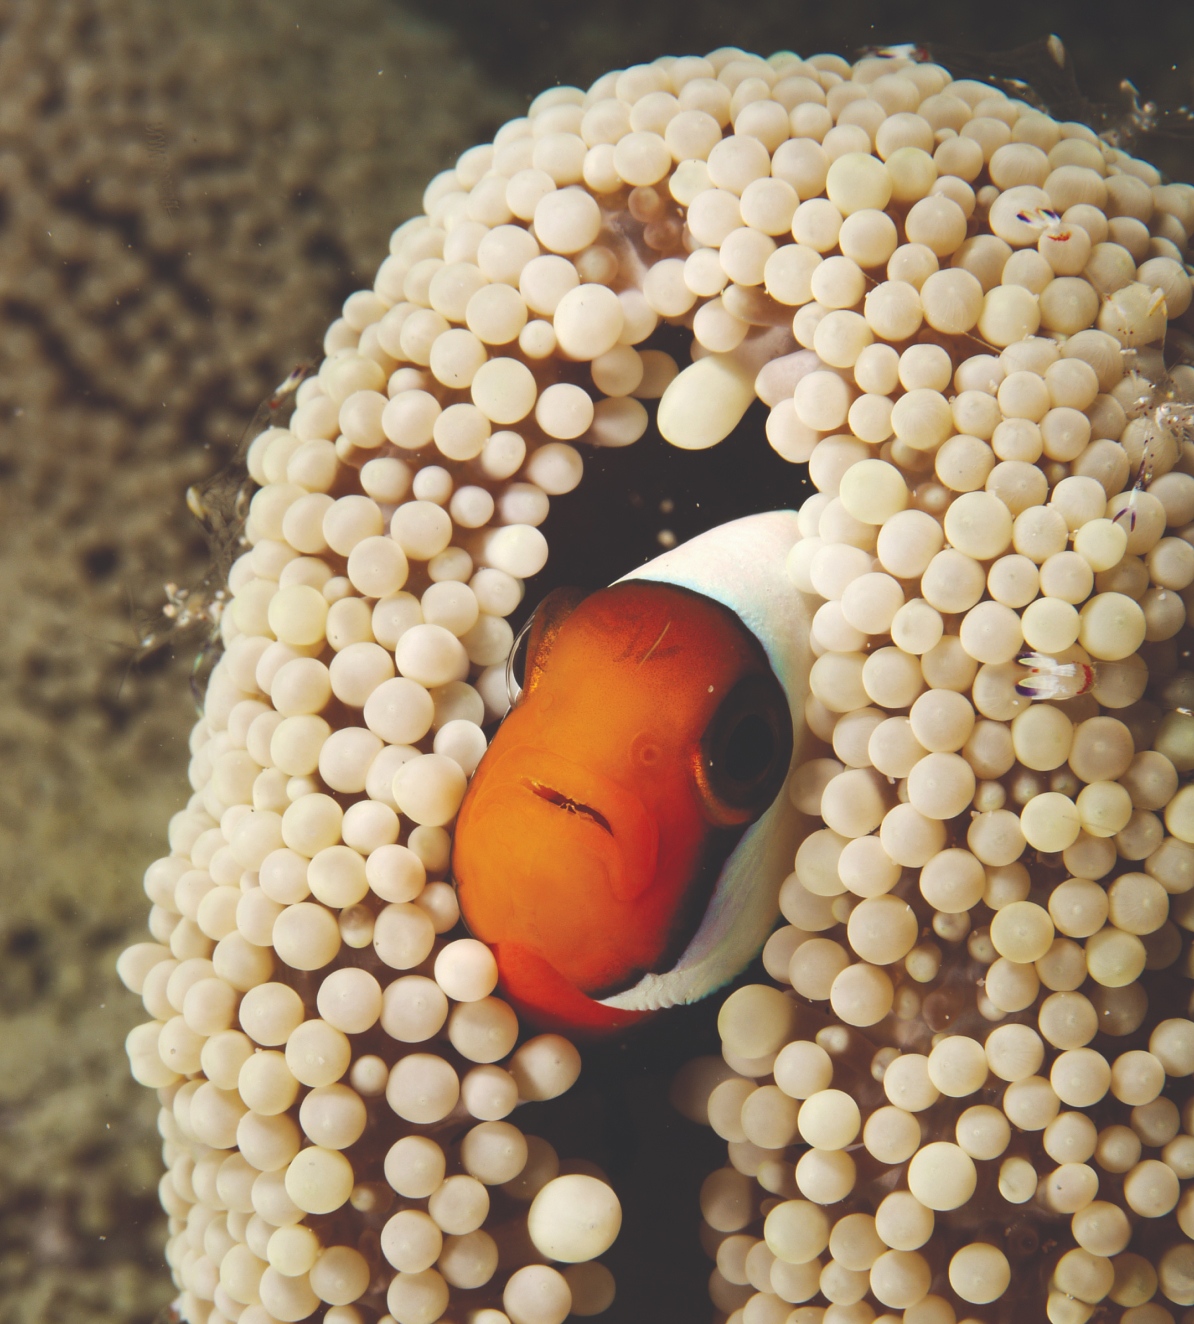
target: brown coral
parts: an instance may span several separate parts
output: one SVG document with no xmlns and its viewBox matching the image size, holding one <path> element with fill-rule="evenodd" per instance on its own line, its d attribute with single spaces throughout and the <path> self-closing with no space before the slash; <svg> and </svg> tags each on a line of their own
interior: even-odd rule
<svg viewBox="0 0 1194 1324">
<path fill-rule="evenodd" d="M 179 501 L 187 484 L 213 471 L 239 440 L 259 401 L 296 361 L 316 351 L 327 312 L 382 246 L 395 214 L 411 209 L 426 178 L 497 115 L 496 102 L 446 37 L 430 26 L 369 4 L 254 6 L 16 1 L 0 16 L 0 317 L 0 462 L 3 490 L 0 673 L 5 678 L 0 735 L 6 770 L 0 833 L 5 862 L 3 911 L 0 1236 L 12 1250 L 0 1266 L 0 1292 L 8 1319 L 144 1320 L 162 1298 L 151 1123 L 118 1063 L 126 1011 L 108 996 L 112 954 L 134 913 L 124 879 L 140 870 L 156 827 L 177 799 L 189 660 L 128 668 L 133 637 L 128 598 L 155 605 L 163 580 L 199 574 L 206 554 Z M 403 128 L 418 113 L 418 138 Z"/>
</svg>

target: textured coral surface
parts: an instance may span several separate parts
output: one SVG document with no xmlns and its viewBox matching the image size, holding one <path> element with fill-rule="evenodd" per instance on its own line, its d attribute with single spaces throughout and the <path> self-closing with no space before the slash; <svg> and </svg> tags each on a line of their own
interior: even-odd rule
<svg viewBox="0 0 1194 1324">
<path fill-rule="evenodd" d="M 247 451 L 253 494 L 188 771 L 194 795 L 169 823 L 170 852 L 145 872 L 151 938 L 123 952 L 119 975 L 150 1015 L 126 1040 L 133 1075 L 159 1092 L 169 1264 L 191 1324 L 364 1317 L 408 1323 L 552 1324 L 607 1308 L 620 1207 L 585 1137 L 579 1161 L 505 1118 L 570 1090 L 582 1063 L 565 1039 L 522 1036 L 492 953 L 457 928 L 461 910 L 445 877 L 458 810 L 457 881 L 468 881 L 468 782 L 510 701 L 511 616 L 548 559 L 547 513 L 579 485 L 586 459 L 639 441 L 656 399 L 658 432 L 682 451 L 714 448 L 762 400 L 769 445 L 816 486 L 777 551 L 812 615 L 804 725 L 827 749 L 792 774 L 793 806 L 824 823 L 800 844 L 763 965 L 790 992 L 748 983 L 720 1007 L 721 1058 L 694 1065 L 676 1105 L 730 1142 L 729 1161 L 701 1190 L 713 1304 L 735 1324 L 869 1324 L 885 1306 L 910 1323 L 1010 1320 L 1019 1305 L 1080 1324 L 1107 1298 L 1118 1324 L 1169 1324 L 1194 1298 L 1187 1077 L 1194 1073 L 1194 1023 L 1178 1015 L 1194 851 L 1186 629 L 1193 570 L 1188 311 L 1194 194 L 1090 129 L 908 57 L 754 56 L 727 48 L 607 73 L 588 89 L 554 87 L 427 185 L 422 214 L 396 228 L 372 286 L 348 296 L 286 426 L 265 429 Z M 519 866 L 492 847 L 517 912 Z"/>
<path fill-rule="evenodd" d="M 497 103 L 448 39 L 379 5 L 290 5 L 282 12 L 218 4 L 167 10 L 139 2 L 54 4 L 11 4 L 1 19 L 3 196 L 3 491 L 0 671 L 3 687 L 3 965 L 0 969 L 0 1208 L 0 1297 L 4 1319 L 148 1320 L 169 1290 L 157 1262 L 164 1233 L 153 1191 L 158 1161 L 147 1099 L 127 1078 L 118 1046 L 132 1015 L 110 972 L 115 954 L 141 923 L 143 903 L 130 883 L 153 853 L 166 817 L 183 799 L 190 656 L 154 661 L 126 674 L 132 630 L 127 597 L 154 603 L 163 579 L 189 580 L 205 560 L 179 495 L 236 443 L 260 398 L 314 343 L 343 292 L 367 281 L 394 220 L 414 212 L 425 179 L 516 107 Z M 630 61 L 620 43 L 648 41 L 647 57 L 670 35 L 610 22 L 595 30 L 592 7 L 567 35 L 566 69 L 547 16 L 529 4 L 502 31 L 535 40 L 510 52 L 467 12 L 449 14 L 474 50 L 528 89 Z M 1102 55 L 1112 84 L 1125 57 L 1168 68 L 1177 10 L 1126 45 L 1117 37 L 1098 53 L 1081 31 L 1064 33 L 1073 49 Z M 684 10 L 698 49 L 730 36 L 718 9 Z M 836 5 L 830 20 L 864 33 L 872 16 Z M 797 48 L 849 44 L 821 30 Z M 759 47 L 794 40 L 778 23 Z"/>
<path fill-rule="evenodd" d="M 331 308 L 355 284 L 431 174 L 512 105 L 497 101 L 443 32 L 380 5 L 187 5 L 14 2 L 0 16 L 1 317 L 0 590 L 0 746 L 3 750 L 0 1021 L 0 1316 L 7 1320 L 149 1320 L 166 1298 L 151 1112 L 119 1060 L 131 1013 L 111 971 L 115 955 L 142 918 L 134 887 L 164 821 L 185 795 L 185 731 L 193 711 L 186 681 L 195 644 L 128 670 L 135 630 L 129 600 L 155 613 L 163 582 L 201 575 L 207 553 L 181 498 L 186 485 L 212 472 L 236 444 L 263 395 L 317 344 Z"/>
</svg>

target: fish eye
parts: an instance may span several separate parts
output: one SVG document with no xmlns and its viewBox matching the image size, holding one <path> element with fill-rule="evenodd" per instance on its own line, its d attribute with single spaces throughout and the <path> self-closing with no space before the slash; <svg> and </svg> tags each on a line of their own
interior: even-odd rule
<svg viewBox="0 0 1194 1324">
<path fill-rule="evenodd" d="M 749 783 L 763 775 L 774 760 L 777 744 L 770 726 L 761 713 L 749 712 L 742 715 L 727 737 L 724 750 L 724 765 L 726 777 L 735 784 Z"/>
<path fill-rule="evenodd" d="M 507 695 L 511 709 L 516 706 L 522 697 L 524 691 L 529 638 L 535 619 L 533 614 L 523 625 L 515 637 L 506 661 L 505 674 Z"/>
<path fill-rule="evenodd" d="M 793 747 L 791 717 L 785 694 L 774 675 L 755 673 L 740 680 L 723 700 L 702 736 L 696 770 L 698 786 L 707 809 L 717 822 L 728 825 L 748 822 L 770 805 L 787 775 Z"/>
</svg>

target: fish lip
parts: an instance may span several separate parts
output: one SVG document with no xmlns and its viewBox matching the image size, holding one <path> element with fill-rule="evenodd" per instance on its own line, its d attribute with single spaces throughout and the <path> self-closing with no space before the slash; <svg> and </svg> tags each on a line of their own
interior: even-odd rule
<svg viewBox="0 0 1194 1324">
<path fill-rule="evenodd" d="M 518 942 L 498 942 L 493 945 L 504 993 L 527 1019 L 538 1028 L 585 1039 L 597 1039 L 631 1027 L 651 1014 L 649 1010 L 613 1008 L 575 986 L 544 955 L 534 948 Z M 549 987 L 534 987 L 544 979 Z"/>
<path fill-rule="evenodd" d="M 608 819 L 599 810 L 556 789 L 530 776 L 526 776 L 521 779 L 524 786 L 534 795 L 554 805 L 564 812 L 569 812 L 593 822 L 611 836 L 615 835 Z"/>
</svg>

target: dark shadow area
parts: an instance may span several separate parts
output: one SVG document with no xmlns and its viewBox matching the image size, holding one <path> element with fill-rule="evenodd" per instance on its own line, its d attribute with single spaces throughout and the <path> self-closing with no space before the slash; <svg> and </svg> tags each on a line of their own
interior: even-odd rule
<svg viewBox="0 0 1194 1324">
<path fill-rule="evenodd" d="M 867 48 L 911 42 L 930 46 L 930 54 L 948 67 L 996 52 L 1010 52 L 1055 33 L 1064 41 L 1079 87 L 1092 101 L 1117 105 L 1120 80 L 1127 78 L 1163 108 L 1175 109 L 1191 100 L 1191 53 L 1194 49 L 1194 6 L 1181 3 L 1153 4 L 1144 10 L 1103 0 L 1054 0 L 1050 3 L 959 4 L 952 0 L 923 0 L 915 5 L 884 0 L 847 0 L 829 5 L 802 0 L 754 0 L 747 6 L 716 0 L 644 4 L 639 0 L 595 0 L 587 4 L 560 5 L 557 0 L 512 0 L 497 6 L 484 0 L 410 0 L 417 12 L 452 26 L 461 43 L 492 78 L 529 100 L 551 84 L 587 86 L 607 70 L 652 60 L 661 54 L 696 54 L 729 44 L 763 54 L 789 48 L 804 56 L 827 51 L 852 57 Z M 1190 145 L 1155 136 L 1141 154 L 1172 172 L 1189 156 Z"/>
<path fill-rule="evenodd" d="M 716 1020 L 723 993 L 699 1004 L 667 1010 L 646 1021 L 635 1033 L 614 1042 L 584 1044 L 581 1080 L 565 1095 L 546 1104 L 523 1105 L 515 1117 L 520 1129 L 551 1141 L 564 1162 L 579 1155 L 601 1166 L 617 1190 L 623 1209 L 623 1228 L 613 1248 L 601 1258 L 615 1275 L 619 1292 L 611 1308 L 598 1317 L 605 1324 L 698 1324 L 709 1317 L 708 1278 L 714 1266 L 701 1247 L 699 1193 L 704 1179 L 726 1161 L 725 1142 L 711 1130 L 688 1121 L 672 1107 L 668 1095 L 675 1075 L 686 1062 L 700 1055 L 721 1055 Z M 760 962 L 754 963 L 731 987 L 768 980 Z"/>
<path fill-rule="evenodd" d="M 730 439 L 707 451 L 682 451 L 664 442 L 653 422 L 642 440 L 623 450 L 585 450 L 585 479 L 575 493 L 553 499 L 551 513 L 543 528 L 552 551 L 546 569 L 529 583 L 523 613 L 553 588 L 565 585 L 593 588 L 607 584 L 659 554 L 675 539 L 678 544 L 725 522 L 768 509 L 798 508 L 812 491 L 805 465 L 793 466 L 778 456 L 764 438 L 766 407 L 756 402 Z"/>
</svg>

